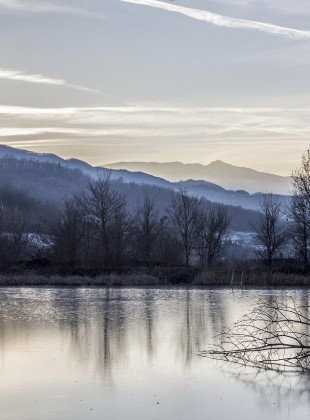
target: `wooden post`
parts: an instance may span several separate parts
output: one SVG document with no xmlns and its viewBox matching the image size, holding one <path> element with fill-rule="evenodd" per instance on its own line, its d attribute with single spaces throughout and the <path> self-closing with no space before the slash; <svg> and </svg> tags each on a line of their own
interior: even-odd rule
<svg viewBox="0 0 310 420">
<path fill-rule="evenodd" d="M 234 270 L 232 271 L 231 282 L 231 288 L 233 288 L 234 276 Z"/>
<path fill-rule="evenodd" d="M 244 273 L 243 270 L 241 275 L 240 282 L 240 287 L 243 287 L 243 281 Z"/>
</svg>

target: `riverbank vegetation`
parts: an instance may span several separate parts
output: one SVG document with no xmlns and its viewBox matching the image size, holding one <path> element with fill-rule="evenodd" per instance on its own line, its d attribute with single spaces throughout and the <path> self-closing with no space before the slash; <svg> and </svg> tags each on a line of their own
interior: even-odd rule
<svg viewBox="0 0 310 420">
<path fill-rule="evenodd" d="M 228 270 L 213 270 L 201 272 L 189 271 L 175 268 L 167 270 L 155 270 L 148 272 L 135 271 L 131 273 L 115 274 L 117 273 L 92 275 L 84 274 L 65 274 L 41 273 L 37 271 L 29 271 L 22 273 L 0 273 L 0 287 L 40 286 L 57 287 L 165 287 L 169 286 L 182 287 L 228 287 L 233 289 L 246 287 L 255 288 L 262 288 L 305 287 L 309 287 L 309 276 L 302 274 L 289 274 L 281 272 L 256 271 L 240 272 L 232 272 Z"/>
<path fill-rule="evenodd" d="M 310 216 L 310 150 L 303 155 L 300 168 L 292 173 L 292 196 L 289 204 L 284 205 L 273 194 L 263 194 L 258 209 L 251 220 L 245 220 L 244 231 L 252 231 L 252 243 L 244 245 L 232 240 L 231 234 L 232 214 L 227 206 L 213 203 L 188 193 L 182 188 L 175 192 L 171 191 L 167 208 L 159 207 L 152 187 L 144 187 L 143 195 L 138 197 L 135 202 L 128 205 L 128 196 L 119 187 L 121 183 L 111 180 L 109 171 L 92 180 L 83 177 L 82 189 L 68 196 L 62 205 L 49 205 L 29 198 L 26 192 L 8 187 L 0 189 L 0 272 L 2 276 L 1 284 L 30 283 L 33 276 L 33 283 L 68 284 L 135 285 L 184 284 L 232 286 L 307 285 L 309 270 Z M 73 183 L 72 174 L 67 171 L 64 175 Z M 48 176 L 55 168 L 50 164 L 47 169 Z M 16 280 L 23 276 L 29 280 Z"/>
</svg>

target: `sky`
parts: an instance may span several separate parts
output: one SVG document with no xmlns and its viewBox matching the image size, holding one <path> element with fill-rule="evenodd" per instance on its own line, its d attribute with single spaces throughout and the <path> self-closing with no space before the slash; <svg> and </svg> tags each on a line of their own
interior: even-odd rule
<svg viewBox="0 0 310 420">
<path fill-rule="evenodd" d="M 309 0 L 89 0 L 0 0 L 0 143 L 37 152 L 55 153 L 66 158 L 75 157 L 96 165 L 120 161 L 177 161 L 206 164 L 218 160 L 267 172 L 288 175 L 299 165 L 301 155 L 310 144 L 310 13 Z"/>
</svg>

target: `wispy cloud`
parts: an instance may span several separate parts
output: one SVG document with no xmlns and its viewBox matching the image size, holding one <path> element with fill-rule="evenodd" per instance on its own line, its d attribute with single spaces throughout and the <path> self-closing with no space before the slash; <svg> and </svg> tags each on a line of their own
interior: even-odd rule
<svg viewBox="0 0 310 420">
<path fill-rule="evenodd" d="M 149 138 L 158 136 L 167 138 L 185 136 L 189 139 L 202 136 L 211 136 L 218 141 L 221 139 L 243 141 L 256 138 L 268 140 L 282 138 L 285 142 L 286 138 L 304 141 L 310 134 L 310 129 L 306 122 L 310 110 L 302 108 L 219 108 L 197 107 L 171 107 L 134 105 L 126 107 L 98 107 L 38 108 L 32 108 L 8 106 L 0 106 L 0 124 L 2 128 L 0 136 L 23 135 L 19 130 L 23 130 L 24 135 L 51 133 L 58 133 L 88 137 L 112 136 Z"/>
<path fill-rule="evenodd" d="M 195 9 L 185 7 L 164 2 L 156 0 L 121 0 L 121 1 L 138 5 L 142 5 L 161 9 L 182 14 L 192 18 L 210 23 L 217 26 L 240 29 L 246 29 L 259 31 L 275 35 L 280 35 L 295 39 L 310 39 L 310 31 L 294 29 L 256 21 L 234 18 L 210 12 L 205 10 Z"/>
<path fill-rule="evenodd" d="M 94 93 L 101 93 L 99 90 L 93 89 L 80 85 L 71 84 L 64 80 L 60 79 L 52 78 L 45 76 L 41 74 L 28 74 L 22 71 L 13 69 L 5 68 L 0 68 L 0 79 L 4 79 L 14 81 L 18 81 L 35 84 L 41 84 L 66 87 Z"/>
<path fill-rule="evenodd" d="M 281 170 L 283 174 L 288 174 L 298 161 L 303 150 L 308 146 L 310 135 L 310 128 L 308 123 L 310 108 L 224 108 L 160 106 L 162 104 L 147 106 L 142 103 L 125 107 L 77 107 L 55 108 L 35 108 L 8 106 L 0 106 L 0 143 L 33 150 L 57 153 L 67 157 L 77 157 L 98 164 L 123 160 L 164 160 L 207 163 L 212 160 L 219 159 L 272 172 Z"/>
<path fill-rule="evenodd" d="M 100 18 L 104 18 L 104 16 L 98 14 L 75 6 L 65 5 L 61 2 L 38 0 L 0 0 L 0 11 L 12 12 L 35 13 L 54 13 L 71 14 L 83 16 L 88 17 Z"/>
</svg>

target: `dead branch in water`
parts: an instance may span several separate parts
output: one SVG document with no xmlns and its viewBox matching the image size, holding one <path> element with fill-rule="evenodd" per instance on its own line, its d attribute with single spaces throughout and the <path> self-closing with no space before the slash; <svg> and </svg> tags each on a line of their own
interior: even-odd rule
<svg viewBox="0 0 310 420">
<path fill-rule="evenodd" d="M 248 366 L 279 371 L 287 371 L 310 372 L 310 329 L 309 304 L 299 306 L 293 298 L 283 298 L 279 301 L 264 299 L 259 299 L 250 313 L 244 316 L 219 336 L 220 344 L 200 353 L 200 355 L 218 360 L 224 360 Z"/>
</svg>

